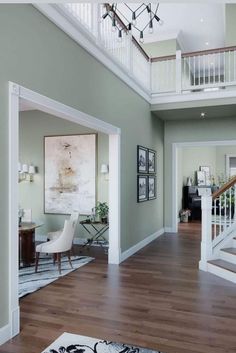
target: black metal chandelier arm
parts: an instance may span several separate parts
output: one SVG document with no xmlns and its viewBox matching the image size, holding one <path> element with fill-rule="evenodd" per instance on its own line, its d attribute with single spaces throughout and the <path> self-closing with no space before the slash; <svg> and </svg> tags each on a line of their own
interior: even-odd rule
<svg viewBox="0 0 236 353">
<path fill-rule="evenodd" d="M 128 6 L 127 3 L 124 3 L 124 4 L 132 13 L 137 11 L 144 5 L 146 4 L 142 3 L 134 12 L 133 9 Z"/>
<path fill-rule="evenodd" d="M 153 21 L 157 20 L 156 21 L 162 24 L 162 20 L 160 18 L 157 14 L 160 5 L 158 2 L 155 6 L 155 11 L 154 8 L 154 4 L 150 3 L 141 3 L 137 8 L 133 10 L 127 3 L 123 3 L 131 13 L 132 18 L 127 18 L 128 15 L 122 13 L 122 9 L 119 9 L 118 3 L 113 3 L 111 4 L 107 3 L 103 5 L 105 5 L 106 11 L 102 16 L 103 20 L 107 17 L 111 18 L 112 24 L 112 30 L 114 31 L 118 28 L 118 39 L 121 40 L 122 36 L 122 31 L 126 32 L 126 34 L 133 29 L 140 33 L 140 37 L 139 41 L 143 43 L 144 39 L 144 32 L 149 26 L 149 32 L 152 33 L 153 31 Z M 141 30 L 140 23 L 144 21 L 140 21 L 138 25 L 137 21 L 140 17 L 147 10 L 147 19 L 146 26 L 145 24 Z"/>
<path fill-rule="evenodd" d="M 142 9 L 142 11 L 137 15 L 136 16 L 136 20 L 146 9 L 146 5 L 144 9 Z"/>
<path fill-rule="evenodd" d="M 126 18 L 121 12 L 121 11 L 117 8 L 116 12 L 120 13 L 122 17 L 124 17 L 125 20 L 129 23 L 130 23 L 129 19 Z M 114 13 L 115 16 L 117 16 L 117 15 L 118 14 Z M 118 16 L 118 17 L 119 17 L 120 16 Z"/>
</svg>

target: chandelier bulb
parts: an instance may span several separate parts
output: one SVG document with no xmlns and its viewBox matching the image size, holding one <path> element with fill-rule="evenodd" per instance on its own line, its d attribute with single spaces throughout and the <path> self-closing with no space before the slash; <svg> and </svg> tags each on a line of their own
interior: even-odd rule
<svg viewBox="0 0 236 353">
<path fill-rule="evenodd" d="M 118 41 L 121 42 L 122 40 L 122 30 L 119 30 L 118 35 Z"/>
<path fill-rule="evenodd" d="M 144 42 L 143 31 L 141 31 L 140 34 L 140 40 L 139 38 L 140 43 L 143 43 Z"/>
<path fill-rule="evenodd" d="M 132 14 L 132 23 L 135 27 L 137 23 L 136 19 L 136 15 L 134 11 Z"/>
<path fill-rule="evenodd" d="M 115 32 L 116 30 L 116 21 L 114 17 L 112 20 L 112 31 Z"/>
<path fill-rule="evenodd" d="M 106 13 L 102 15 L 102 18 L 103 20 L 107 18 L 105 17 L 107 17 L 109 13 L 107 11 Z"/>
<path fill-rule="evenodd" d="M 150 34 L 153 33 L 153 24 L 152 20 L 150 20 L 149 25 L 149 32 Z"/>
</svg>

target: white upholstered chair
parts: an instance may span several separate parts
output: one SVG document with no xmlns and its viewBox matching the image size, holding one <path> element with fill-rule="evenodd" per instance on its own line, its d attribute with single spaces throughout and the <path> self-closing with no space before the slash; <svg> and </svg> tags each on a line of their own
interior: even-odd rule
<svg viewBox="0 0 236 353">
<path fill-rule="evenodd" d="M 60 230 L 52 232 L 49 232 L 47 235 L 47 239 L 50 240 L 54 240 L 58 238 L 61 234 L 63 230 L 64 229 L 60 229 Z M 75 221 L 76 221 L 77 224 L 77 222 L 79 217 L 79 213 L 78 211 L 74 211 L 71 213 L 70 220 Z"/>
<path fill-rule="evenodd" d="M 73 219 L 65 220 L 64 227 L 62 231 L 58 237 L 47 242 L 45 242 L 36 246 L 36 256 L 35 271 L 36 273 L 38 269 L 39 257 L 40 253 L 54 254 L 53 255 L 54 261 L 54 265 L 57 259 L 59 272 L 61 275 L 61 254 L 63 253 L 67 253 L 68 258 L 71 268 L 72 268 L 71 258 L 70 256 L 73 243 L 74 236 L 79 214 L 77 212 L 77 218 L 74 217 Z"/>
</svg>

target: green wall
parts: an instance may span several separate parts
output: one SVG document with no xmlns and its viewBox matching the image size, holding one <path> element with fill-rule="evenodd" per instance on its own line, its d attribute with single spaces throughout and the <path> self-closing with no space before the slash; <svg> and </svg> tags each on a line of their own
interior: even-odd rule
<svg viewBox="0 0 236 353">
<path fill-rule="evenodd" d="M 19 135 L 19 160 L 23 163 L 30 164 L 32 163 L 37 166 L 38 172 L 34 177 L 34 182 L 31 183 L 26 181 L 19 183 L 19 202 L 21 207 L 27 209 L 32 208 L 33 219 L 39 222 L 42 226 L 36 230 L 36 240 L 38 235 L 45 235 L 49 232 L 63 228 L 64 220 L 69 216 L 59 215 L 44 214 L 44 136 L 74 134 L 97 133 L 92 130 L 71 122 L 49 115 L 39 111 L 27 111 L 20 114 Z M 103 202 L 108 202 L 108 189 L 109 183 L 99 171 L 102 163 L 109 164 L 109 142 L 108 135 L 98 133 L 97 138 L 97 200 Z M 88 236 L 84 231 L 83 227 L 78 224 L 75 236 L 81 238 Z M 81 216 L 80 220 L 87 218 Z"/>
<path fill-rule="evenodd" d="M 226 43 L 225 41 L 226 46 L 235 46 L 236 44 L 236 4 L 226 4 L 225 7 L 225 29 Z"/>
<path fill-rule="evenodd" d="M 12 81 L 108 122 L 121 128 L 121 244 L 122 252 L 163 227 L 163 122 L 151 116 L 149 104 L 59 29 L 31 5 L 0 4 L 0 102 L 0 156 L 1 174 L 0 193 L 1 197 L 0 210 L 1 237 L 0 260 L 0 279 L 1 283 L 0 296 L 0 328 L 8 323 L 8 231 L 8 89 L 8 80 Z M 137 143 L 158 150 L 158 199 L 140 204 L 136 203 L 136 149 Z"/>
<path fill-rule="evenodd" d="M 175 55 L 177 49 L 178 51 L 179 47 L 178 43 L 176 39 L 168 39 L 170 40 L 166 40 L 149 43 L 146 43 L 142 45 L 144 49 L 150 57 L 158 57 L 171 55 Z"/>
<path fill-rule="evenodd" d="M 172 144 L 178 142 L 188 142 L 211 141 L 236 140 L 235 130 L 236 132 L 236 119 L 232 118 L 223 118 L 221 119 L 212 119 L 196 120 L 192 119 L 188 120 L 176 120 L 178 121 L 171 120 L 165 122 L 164 145 L 165 157 L 164 166 L 165 164 L 164 171 L 165 178 L 164 193 L 165 197 L 164 201 L 165 205 L 164 209 L 165 219 L 165 227 L 172 227 L 172 156 Z M 182 165 L 184 162 L 182 157 L 182 159 Z"/>
</svg>

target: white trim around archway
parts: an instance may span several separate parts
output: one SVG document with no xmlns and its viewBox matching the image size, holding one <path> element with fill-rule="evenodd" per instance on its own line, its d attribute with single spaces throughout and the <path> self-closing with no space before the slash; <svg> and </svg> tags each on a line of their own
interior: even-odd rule
<svg viewBox="0 0 236 353">
<path fill-rule="evenodd" d="M 172 143 L 172 201 L 172 223 L 171 232 L 176 233 L 178 230 L 178 204 L 177 189 L 177 185 L 178 157 L 178 153 L 177 155 L 178 148 L 189 147 L 200 147 L 207 146 L 205 147 L 214 146 L 223 146 L 236 145 L 236 140 L 223 140 L 221 141 L 204 141 L 188 142 L 184 142 Z"/>
<path fill-rule="evenodd" d="M 84 126 L 109 135 L 109 205 L 110 209 L 109 218 L 110 222 L 109 235 L 109 243 L 108 264 L 119 264 L 121 260 L 120 239 L 120 140 L 121 130 L 117 127 L 54 100 L 14 83 L 9 82 L 9 204 L 8 208 L 9 212 L 9 312 L 9 319 L 10 327 L 9 338 L 13 337 L 19 333 L 19 327 L 20 318 L 18 292 L 18 196 L 18 168 L 19 130 L 19 102 L 21 98 L 36 109 Z"/>
</svg>

